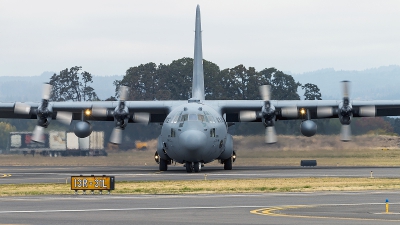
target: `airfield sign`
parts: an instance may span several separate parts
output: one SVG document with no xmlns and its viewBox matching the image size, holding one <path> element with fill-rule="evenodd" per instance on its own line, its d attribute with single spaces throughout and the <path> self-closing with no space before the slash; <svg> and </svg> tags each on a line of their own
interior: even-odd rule
<svg viewBox="0 0 400 225">
<path fill-rule="evenodd" d="M 115 186 L 115 177 L 113 176 L 97 176 L 91 175 L 93 176 L 71 176 L 71 190 L 75 190 L 76 191 L 81 190 L 85 191 L 87 190 L 92 191 L 92 192 L 96 190 L 101 191 L 105 190 L 107 191 L 114 190 Z"/>
</svg>

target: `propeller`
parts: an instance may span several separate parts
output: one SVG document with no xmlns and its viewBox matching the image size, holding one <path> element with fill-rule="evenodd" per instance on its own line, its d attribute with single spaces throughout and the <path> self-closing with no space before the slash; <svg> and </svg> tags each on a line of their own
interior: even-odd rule
<svg viewBox="0 0 400 225">
<path fill-rule="evenodd" d="M 271 104 L 270 99 L 271 94 L 270 93 L 270 85 L 264 85 L 259 87 L 259 91 L 261 96 L 264 101 L 264 104 L 260 112 L 252 111 L 241 111 L 239 115 L 240 117 L 240 121 L 246 122 L 247 121 L 253 121 L 257 119 L 263 119 L 263 121 L 265 128 L 265 142 L 271 144 L 276 142 L 277 140 L 276 132 L 274 126 L 276 114 L 275 116 L 275 107 Z"/>
<path fill-rule="evenodd" d="M 125 86 L 120 86 L 119 90 L 119 94 L 120 98 L 117 106 L 113 111 L 109 111 L 108 109 L 103 107 L 93 106 L 92 111 L 92 115 L 96 117 L 104 117 L 113 116 L 114 118 L 115 126 L 111 134 L 109 142 L 115 144 L 121 144 L 122 140 L 123 131 L 127 125 L 131 115 L 127 106 L 126 103 L 128 96 L 129 89 Z M 150 120 L 150 114 L 146 112 L 137 112 L 132 114 L 132 120 L 137 123 L 142 123 L 147 124 Z"/>
<path fill-rule="evenodd" d="M 264 85 L 259 87 L 260 94 L 262 98 L 264 101 L 264 105 L 262 108 L 261 114 L 263 119 L 264 119 L 265 133 L 265 142 L 270 144 L 278 142 L 277 141 L 277 137 L 274 125 L 276 116 L 275 113 L 275 107 L 271 104 L 270 99 L 270 85 Z"/>
<path fill-rule="evenodd" d="M 264 105 L 262 106 L 261 111 L 240 111 L 239 118 L 240 116 L 240 121 L 246 122 L 253 121 L 257 119 L 262 119 L 265 127 L 265 142 L 271 144 L 277 142 L 277 137 L 274 125 L 276 118 L 276 110 L 270 101 L 271 97 L 271 85 L 264 85 L 259 87 L 259 91 L 263 101 L 264 101 Z M 292 107 L 288 107 L 282 108 L 280 112 L 283 117 L 298 117 L 298 110 L 296 105 Z"/>
<path fill-rule="evenodd" d="M 349 93 L 349 89 L 350 89 L 349 85 L 349 81 L 342 81 L 342 93 L 343 99 L 342 103 L 339 104 L 339 118 L 342 125 L 341 132 L 340 136 L 342 141 L 351 141 L 351 130 L 350 126 L 351 120 L 353 116 L 353 109 L 351 103 L 350 105 Z"/>
<path fill-rule="evenodd" d="M 36 114 L 37 120 L 37 124 L 33 132 L 32 140 L 36 142 L 44 142 L 44 135 L 43 137 L 44 130 L 50 123 L 52 119 L 53 113 L 52 105 L 49 102 L 52 90 L 52 85 L 45 83 L 42 90 L 42 100 L 37 109 L 33 112 L 31 112 L 31 106 L 28 104 L 19 102 L 15 103 L 14 108 L 14 113 L 23 115 Z M 60 112 L 62 111 L 56 113 L 56 119 L 64 124 L 69 125 L 72 120 L 72 112 Z"/>
<path fill-rule="evenodd" d="M 354 115 L 362 117 L 374 117 L 376 114 L 376 109 L 375 105 L 361 106 L 357 108 L 353 108 L 350 102 L 350 81 L 342 81 L 341 83 L 343 100 L 336 109 L 336 107 L 327 107 L 323 106 L 321 107 L 317 107 L 317 117 L 322 118 L 326 117 L 330 117 L 337 114 L 342 125 L 340 135 L 341 141 L 351 141 L 351 130 L 350 126 L 351 120 Z"/>
</svg>

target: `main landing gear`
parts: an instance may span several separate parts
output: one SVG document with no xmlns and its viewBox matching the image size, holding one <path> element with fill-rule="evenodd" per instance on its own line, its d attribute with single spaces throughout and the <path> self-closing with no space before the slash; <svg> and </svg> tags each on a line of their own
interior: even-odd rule
<svg viewBox="0 0 400 225">
<path fill-rule="evenodd" d="M 232 170 L 232 157 L 229 158 L 225 160 L 224 160 L 223 164 L 224 162 L 224 170 Z"/>
<path fill-rule="evenodd" d="M 155 161 L 159 164 L 159 170 L 162 171 L 167 171 L 168 167 L 172 162 L 172 160 L 171 159 L 167 160 L 161 158 L 157 152 L 156 152 L 154 156 Z"/>
<path fill-rule="evenodd" d="M 185 164 L 186 170 L 188 173 L 192 173 L 194 171 L 196 173 L 200 172 L 201 170 L 202 165 L 201 162 L 193 162 L 195 163 L 190 162 L 186 162 Z"/>
<path fill-rule="evenodd" d="M 159 170 L 162 171 L 167 171 L 168 167 L 168 161 L 163 159 L 160 159 L 159 164 Z"/>
</svg>

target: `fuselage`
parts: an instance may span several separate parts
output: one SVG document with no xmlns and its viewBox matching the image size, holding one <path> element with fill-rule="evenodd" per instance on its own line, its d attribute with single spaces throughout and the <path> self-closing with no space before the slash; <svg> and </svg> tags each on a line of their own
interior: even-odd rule
<svg viewBox="0 0 400 225">
<path fill-rule="evenodd" d="M 179 163 L 194 162 L 208 163 L 216 159 L 224 152 L 227 135 L 227 126 L 223 117 L 213 108 L 204 104 L 196 102 L 192 102 L 183 105 L 176 108 L 169 113 L 164 122 L 162 127 L 162 131 L 159 139 L 162 143 L 163 153 L 168 155 L 170 158 Z"/>
</svg>

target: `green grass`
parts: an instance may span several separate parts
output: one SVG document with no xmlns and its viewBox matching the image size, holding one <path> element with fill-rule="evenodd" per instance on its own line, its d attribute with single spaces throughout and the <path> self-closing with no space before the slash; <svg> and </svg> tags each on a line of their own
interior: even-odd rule
<svg viewBox="0 0 400 225">
<path fill-rule="evenodd" d="M 116 182 L 116 189 L 111 193 L 118 194 L 201 194 L 222 193 L 264 193 L 275 192 L 330 191 L 353 191 L 376 190 L 396 190 L 400 188 L 400 183 L 398 179 L 386 178 L 373 179 L 369 178 L 352 178 L 331 177 L 327 178 L 276 178 L 254 179 L 211 180 L 171 181 L 150 181 L 128 182 Z M 48 195 L 71 195 L 75 192 L 70 190 L 70 184 L 4 184 L 0 186 L 0 196 Z M 82 195 L 82 190 L 78 192 Z"/>
</svg>

